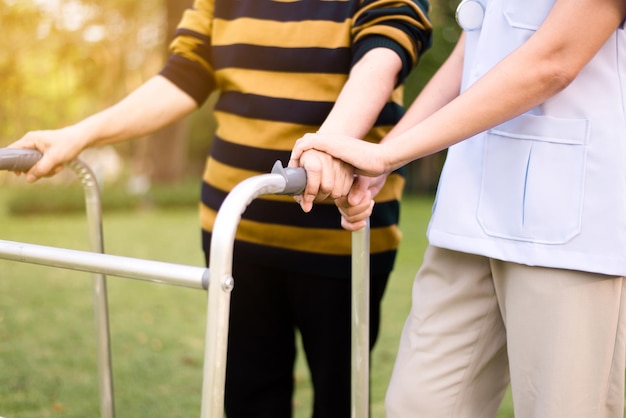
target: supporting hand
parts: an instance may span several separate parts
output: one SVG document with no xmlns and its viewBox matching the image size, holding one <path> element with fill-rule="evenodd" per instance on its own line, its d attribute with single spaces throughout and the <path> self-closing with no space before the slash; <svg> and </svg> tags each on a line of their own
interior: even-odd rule
<svg viewBox="0 0 626 418">
<path fill-rule="evenodd" d="M 310 150 L 315 150 L 322 151 L 331 155 L 336 158 L 345 162 L 353 167 L 356 174 L 360 174 L 368 176 L 378 176 L 388 171 L 383 155 L 383 149 L 382 145 L 372 143 L 348 136 L 335 134 L 306 134 L 296 142 L 291 155 L 289 166 L 302 166 L 301 160 L 304 153 Z"/>
</svg>

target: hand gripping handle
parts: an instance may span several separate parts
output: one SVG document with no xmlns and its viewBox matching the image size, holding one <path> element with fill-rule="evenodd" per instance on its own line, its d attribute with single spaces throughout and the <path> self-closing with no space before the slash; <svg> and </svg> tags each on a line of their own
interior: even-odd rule
<svg viewBox="0 0 626 418">
<path fill-rule="evenodd" d="M 281 161 L 276 161 L 271 172 L 273 174 L 280 174 L 285 178 L 286 182 L 285 188 L 282 192 L 276 194 L 289 195 L 299 195 L 304 191 L 307 181 L 305 168 L 283 167 Z"/>
<path fill-rule="evenodd" d="M 0 170 L 14 171 L 19 172 L 26 172 L 41 159 L 42 155 L 39 151 L 27 149 L 9 148 L 0 148 Z"/>
</svg>

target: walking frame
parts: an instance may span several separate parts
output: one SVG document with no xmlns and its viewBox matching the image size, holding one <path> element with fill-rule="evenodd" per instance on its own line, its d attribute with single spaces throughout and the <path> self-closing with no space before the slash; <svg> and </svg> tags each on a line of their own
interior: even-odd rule
<svg viewBox="0 0 626 418">
<path fill-rule="evenodd" d="M 0 259 L 81 271 L 92 273 L 94 310 L 101 418 L 115 418 L 115 412 L 110 345 L 106 275 L 177 286 L 208 290 L 208 299 L 200 418 L 223 418 L 223 411 L 230 295 L 236 280 L 232 276 L 233 248 L 237 226 L 245 209 L 257 197 L 270 194 L 296 195 L 302 192 L 306 183 L 306 171 L 298 168 L 284 168 L 278 160 L 269 174 L 253 176 L 241 182 L 229 193 L 217 215 L 212 236 L 209 268 L 198 267 L 104 254 L 100 192 L 96 178 L 89 166 L 77 158 L 68 164 L 80 180 L 84 189 L 90 246 L 90 252 L 0 240 Z M 369 222 L 366 227 L 352 233 L 352 315 L 351 418 L 368 418 L 369 411 Z M 0 170 L 25 172 L 41 158 L 41 153 L 31 150 L 1 148 L 0 153 Z"/>
</svg>

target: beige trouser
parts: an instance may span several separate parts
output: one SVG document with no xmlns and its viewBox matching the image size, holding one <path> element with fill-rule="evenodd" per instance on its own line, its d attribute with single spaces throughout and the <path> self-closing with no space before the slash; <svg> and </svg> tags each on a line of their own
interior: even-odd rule
<svg viewBox="0 0 626 418">
<path fill-rule="evenodd" d="M 398 354 L 386 400 L 388 418 L 494 418 L 510 381 L 516 418 L 616 418 L 624 415 L 624 395 L 626 307 L 623 278 L 565 270 L 531 267 L 433 247 L 429 247 L 413 288 L 413 305 L 403 331 Z"/>
</svg>

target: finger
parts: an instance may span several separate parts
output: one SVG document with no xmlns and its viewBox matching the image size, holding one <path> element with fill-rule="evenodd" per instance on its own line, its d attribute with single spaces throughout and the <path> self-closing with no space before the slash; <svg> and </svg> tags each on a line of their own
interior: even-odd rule
<svg viewBox="0 0 626 418">
<path fill-rule="evenodd" d="M 38 163 L 29 170 L 26 174 L 26 182 L 32 183 L 42 178 L 51 177 L 59 173 L 64 170 L 64 165 L 55 165 L 50 168 L 49 169 L 50 165 L 41 165 Z"/>
<path fill-rule="evenodd" d="M 350 222 L 357 222 L 366 219 L 371 216 L 373 210 L 374 204 L 374 200 L 366 201 L 366 204 L 360 205 L 356 207 L 352 206 L 347 209 L 340 209 L 340 214 L 341 212 L 343 218 Z"/>
<path fill-rule="evenodd" d="M 325 200 L 330 197 L 335 198 L 342 197 L 336 195 L 334 187 L 335 187 L 335 179 L 333 175 L 334 170 L 322 170 L 320 178 L 320 186 L 318 192 L 317 200 L 320 201 Z"/>
<path fill-rule="evenodd" d="M 36 182 L 39 178 L 39 177 L 36 173 L 36 172 L 31 169 L 30 171 L 26 173 L 26 175 L 25 179 L 27 183 L 32 183 Z"/>
<path fill-rule="evenodd" d="M 319 167 L 313 164 L 308 164 L 306 168 L 307 176 L 307 183 L 303 192 L 302 197 L 301 206 L 304 212 L 308 212 L 312 209 L 313 203 L 318 195 L 320 190 L 321 176 L 321 171 Z"/>
<path fill-rule="evenodd" d="M 15 141 L 7 146 L 9 148 L 19 148 L 34 149 L 35 147 L 33 141 L 28 140 L 28 137 L 32 134 L 30 133 L 28 134 L 27 134 L 23 137 L 16 141 Z"/>
<path fill-rule="evenodd" d="M 372 214 L 373 209 L 374 205 L 374 201 L 370 199 L 365 200 L 358 205 L 357 206 L 353 206 L 346 202 L 342 201 L 338 199 L 335 202 L 341 215 L 349 222 L 355 222 L 366 219 Z"/>
<path fill-rule="evenodd" d="M 353 167 L 343 162 L 338 162 L 341 166 L 340 172 L 341 176 L 340 181 L 336 182 L 336 186 L 338 189 L 335 194 L 340 197 L 348 196 L 351 189 L 355 180 L 355 177 Z"/>
<path fill-rule="evenodd" d="M 308 151 L 308 152 L 314 162 L 316 167 L 319 167 L 320 178 L 319 187 L 315 201 L 323 201 L 329 198 L 337 198 L 342 196 L 341 190 L 346 187 L 341 184 L 345 182 L 346 174 L 346 170 L 344 164 L 334 159 L 328 155 L 315 150 Z"/>
<path fill-rule="evenodd" d="M 287 167 L 293 167 L 297 168 L 300 167 L 300 162 L 299 158 L 295 159 L 292 157 L 291 156 L 288 162 Z"/>
<path fill-rule="evenodd" d="M 362 176 L 357 176 L 348 194 L 348 201 L 352 206 L 357 205 L 361 203 L 368 193 L 369 185 L 369 179 L 367 179 Z"/>
<path fill-rule="evenodd" d="M 333 158 L 326 154 L 320 154 L 325 158 L 332 170 L 327 170 L 324 172 L 323 187 L 324 192 L 328 194 L 331 198 L 336 199 L 347 196 L 354 180 L 354 177 L 352 167 L 339 160 Z"/>
<path fill-rule="evenodd" d="M 289 161 L 288 166 L 291 167 L 298 167 L 300 158 L 303 153 L 308 150 L 313 149 L 312 142 L 317 134 L 306 134 L 296 141 L 292 150 Z"/>
<path fill-rule="evenodd" d="M 349 231 L 355 231 L 359 230 L 363 228 L 367 225 L 367 222 L 364 220 L 356 222 L 350 222 L 346 220 L 346 219 L 342 217 L 341 220 L 341 227 Z"/>
<path fill-rule="evenodd" d="M 351 206 L 348 201 L 346 196 L 343 197 L 341 197 L 334 200 L 335 204 L 339 210 L 343 210 L 348 208 Z"/>
<path fill-rule="evenodd" d="M 26 173 L 26 182 L 32 183 L 43 177 L 48 177 L 53 175 L 59 172 L 63 169 L 63 166 L 53 162 L 51 158 L 45 154 L 44 154 L 40 160 Z"/>
<path fill-rule="evenodd" d="M 55 168 L 52 173 L 52 175 L 56 175 L 61 172 L 64 168 L 64 166 L 60 165 L 62 166 L 59 166 L 55 167 Z"/>
</svg>

